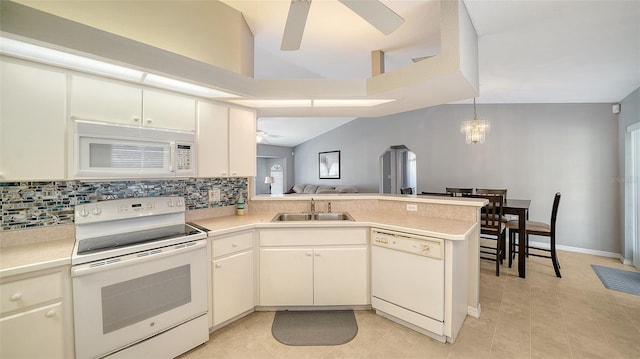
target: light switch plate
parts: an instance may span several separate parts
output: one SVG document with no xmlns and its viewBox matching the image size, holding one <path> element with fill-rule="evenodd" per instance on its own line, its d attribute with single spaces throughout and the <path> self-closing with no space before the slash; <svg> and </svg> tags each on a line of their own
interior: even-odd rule
<svg viewBox="0 0 640 359">
<path fill-rule="evenodd" d="M 415 204 L 407 204 L 406 207 L 407 211 L 417 211 L 417 205 Z"/>
<path fill-rule="evenodd" d="M 209 198 L 209 202 L 220 202 L 220 189 L 218 188 L 214 188 L 208 191 Z"/>
</svg>

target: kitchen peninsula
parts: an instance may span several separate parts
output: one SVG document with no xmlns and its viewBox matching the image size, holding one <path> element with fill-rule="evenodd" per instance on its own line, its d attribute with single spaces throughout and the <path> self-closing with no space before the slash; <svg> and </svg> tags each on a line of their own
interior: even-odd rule
<svg viewBox="0 0 640 359">
<path fill-rule="evenodd" d="M 211 269 L 210 292 L 218 304 L 224 304 L 227 297 L 234 303 L 240 302 L 232 292 L 215 290 L 212 283 L 225 284 L 224 279 L 217 278 L 214 269 L 217 265 L 224 266 L 242 258 L 244 263 L 252 266 L 261 259 L 256 253 L 262 248 L 260 239 L 263 232 L 282 233 L 286 231 L 297 233 L 327 233 L 340 234 L 345 232 L 363 234 L 365 239 L 350 247 L 370 250 L 371 240 L 369 233 L 372 228 L 440 239 L 444 247 L 444 257 L 448 269 L 455 263 L 456 268 L 463 268 L 465 273 L 459 273 L 467 284 L 460 286 L 460 280 L 446 278 L 454 288 L 449 288 L 447 301 L 463 298 L 463 315 L 480 316 L 479 290 L 479 256 L 478 251 L 479 231 L 478 226 L 479 210 L 485 201 L 474 199 L 447 199 L 431 197 L 395 196 L 373 194 L 313 195 L 316 212 L 326 212 L 330 201 L 333 213 L 348 212 L 355 221 L 271 222 L 278 212 L 297 213 L 310 211 L 311 196 L 282 197 L 272 196 L 259 196 L 250 198 L 245 216 L 231 215 L 233 208 L 192 210 L 187 213 L 187 220 L 209 229 Z M 66 314 L 69 310 L 68 271 L 73 243 L 72 237 L 57 241 L 40 241 L 3 248 L 0 254 L 0 278 L 3 284 L 10 283 L 14 278 L 28 276 L 30 270 L 47 274 L 62 268 L 62 301 Z M 241 309 L 220 315 L 214 308 L 210 308 L 210 327 L 215 330 L 256 309 L 262 309 L 256 293 Z M 30 237 L 35 232 L 43 232 L 47 228 L 15 231 L 1 234 L 2 242 L 21 242 L 17 237 Z M 253 271 L 243 271 L 243 275 L 249 274 L 251 294 L 259 285 L 258 264 Z M 450 341 L 454 341 L 458 331 L 449 327 L 444 337 Z M 446 324 L 461 327 L 464 317 L 455 324 L 445 317 Z M 233 280 L 229 290 L 238 290 L 240 282 Z M 68 226 L 62 226 L 66 237 L 71 237 Z M 331 247 L 321 242 L 317 247 Z M 217 294 L 223 293 L 223 298 L 216 298 Z M 73 333 L 69 330 L 59 330 L 65 333 Z M 298 238 L 299 243 L 306 238 Z M 364 288 L 370 288 L 367 282 Z"/>
<path fill-rule="evenodd" d="M 210 230 L 209 235 L 215 245 L 217 239 L 229 240 L 235 248 L 222 249 L 223 254 L 232 256 L 241 251 L 238 247 L 248 249 L 249 245 L 237 244 L 250 239 L 232 239 L 235 233 L 255 232 L 255 245 L 257 261 L 256 269 L 257 279 L 251 278 L 245 279 L 258 281 L 255 307 L 273 308 L 319 306 L 322 301 L 317 299 L 301 300 L 283 296 L 275 300 L 262 292 L 272 290 L 261 286 L 260 273 L 267 264 L 260 264 L 260 258 L 279 248 L 286 251 L 305 250 L 318 256 L 321 248 L 337 248 L 344 245 L 355 251 L 364 243 L 369 248 L 374 245 L 368 233 L 373 229 L 442 240 L 444 249 L 445 275 L 448 287 L 445 296 L 449 310 L 458 299 L 457 315 L 445 319 L 447 335 L 436 339 L 454 340 L 458 330 L 467 314 L 476 317 L 480 317 L 479 288 L 479 242 L 478 212 L 485 201 L 476 199 L 447 199 L 431 197 L 399 196 L 372 194 L 350 194 L 346 195 L 323 195 L 286 197 L 282 196 L 256 196 L 251 199 L 248 213 L 243 216 L 229 216 L 210 218 L 203 217 L 196 211 L 191 214 L 191 221 Z M 271 221 L 279 213 L 309 213 L 312 201 L 315 212 L 327 212 L 330 206 L 333 213 L 349 213 L 355 221 Z M 348 238 L 341 232 L 352 231 L 357 237 L 357 229 L 362 229 L 365 234 L 364 242 Z M 358 263 L 358 258 L 350 258 L 345 270 L 346 275 Z M 354 299 L 340 303 L 346 305 L 370 304 Z M 216 254 L 214 248 L 213 259 L 225 259 Z M 213 319 L 212 328 L 222 323 Z M 423 277 L 424 273 L 415 273 L 416 278 Z M 311 288 L 310 292 L 319 292 L 320 288 Z M 279 291 L 288 291 L 290 287 L 282 287 Z M 288 268 L 284 272 L 297 272 Z M 371 263 L 367 259 L 366 266 L 370 267 Z M 281 263 L 289 260 L 281 258 Z M 274 274 L 270 270 L 268 278 Z M 336 238 L 335 244 L 330 238 Z M 317 274 L 310 274 L 315 279 Z M 216 311 L 213 307 L 214 319 Z"/>
</svg>

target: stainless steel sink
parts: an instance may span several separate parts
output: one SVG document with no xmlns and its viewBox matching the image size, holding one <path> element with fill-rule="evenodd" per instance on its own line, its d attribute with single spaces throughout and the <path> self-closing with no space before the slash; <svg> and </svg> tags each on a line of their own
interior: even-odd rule
<svg viewBox="0 0 640 359">
<path fill-rule="evenodd" d="M 272 222 L 291 221 L 354 221 L 353 217 L 344 211 L 343 213 L 278 213 L 272 220 Z"/>
<path fill-rule="evenodd" d="M 278 213 L 273 219 L 272 221 L 276 222 L 277 221 L 308 221 L 313 219 L 313 215 L 310 213 Z"/>
<path fill-rule="evenodd" d="M 353 221 L 353 219 L 349 214 L 345 212 L 346 213 L 315 213 L 314 216 L 314 220 L 335 221 Z"/>
</svg>

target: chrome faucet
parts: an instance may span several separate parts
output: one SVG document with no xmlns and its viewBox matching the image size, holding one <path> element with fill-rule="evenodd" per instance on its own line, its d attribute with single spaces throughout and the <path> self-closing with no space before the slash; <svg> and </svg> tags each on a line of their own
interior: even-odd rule
<svg viewBox="0 0 640 359">
<path fill-rule="evenodd" d="M 332 212 L 331 203 L 332 202 L 328 202 L 328 213 L 331 213 Z"/>
<path fill-rule="evenodd" d="M 313 198 L 311 198 L 311 213 L 315 213 L 315 202 Z"/>
</svg>

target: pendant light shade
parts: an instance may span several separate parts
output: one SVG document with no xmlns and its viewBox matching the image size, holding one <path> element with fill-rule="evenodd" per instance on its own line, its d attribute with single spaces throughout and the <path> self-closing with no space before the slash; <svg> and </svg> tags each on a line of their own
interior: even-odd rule
<svg viewBox="0 0 640 359">
<path fill-rule="evenodd" d="M 466 120 L 462 121 L 460 129 L 461 133 L 465 135 L 465 139 L 467 144 L 473 143 L 474 144 L 484 144 L 486 135 L 490 130 L 490 124 L 488 120 L 482 120 L 478 119 L 477 114 L 476 105 L 476 101 L 475 96 L 473 100 L 474 110 L 474 116 L 472 120 Z"/>
</svg>

